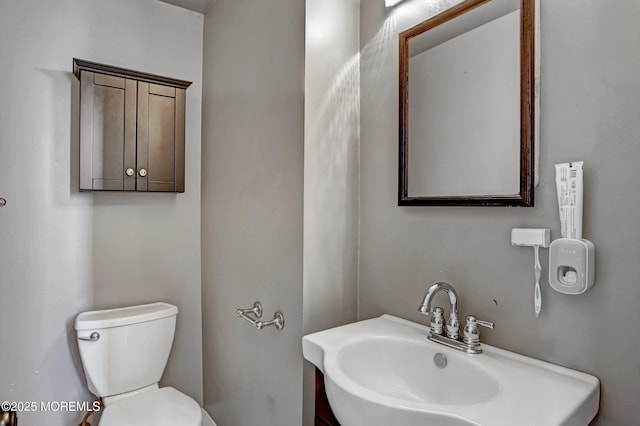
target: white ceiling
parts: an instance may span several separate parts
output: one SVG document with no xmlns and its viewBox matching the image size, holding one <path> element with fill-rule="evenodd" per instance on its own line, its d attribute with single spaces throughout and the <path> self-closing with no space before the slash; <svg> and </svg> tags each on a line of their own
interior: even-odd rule
<svg viewBox="0 0 640 426">
<path fill-rule="evenodd" d="M 159 0 L 161 1 L 175 5 L 184 8 L 205 14 L 215 0 Z"/>
</svg>

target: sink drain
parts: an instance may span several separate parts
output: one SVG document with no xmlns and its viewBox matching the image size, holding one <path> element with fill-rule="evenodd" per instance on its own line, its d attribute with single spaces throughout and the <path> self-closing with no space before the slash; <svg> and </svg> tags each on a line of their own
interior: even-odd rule
<svg viewBox="0 0 640 426">
<path fill-rule="evenodd" d="M 436 353 L 433 358 L 435 365 L 440 368 L 445 368 L 447 364 L 447 359 L 445 355 L 441 353 Z"/>
</svg>

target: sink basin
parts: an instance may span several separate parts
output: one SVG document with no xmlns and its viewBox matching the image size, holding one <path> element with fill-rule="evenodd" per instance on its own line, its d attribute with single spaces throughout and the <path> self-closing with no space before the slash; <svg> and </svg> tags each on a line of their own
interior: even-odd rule
<svg viewBox="0 0 640 426">
<path fill-rule="evenodd" d="M 304 357 L 323 371 L 328 399 L 337 418 L 343 426 L 387 425 L 400 426 L 430 425 L 445 426 L 481 425 L 486 426 L 521 426 L 586 425 L 594 418 L 599 406 L 599 380 L 593 376 L 483 344 L 483 354 L 469 355 L 427 340 L 428 327 L 388 315 L 308 335 L 303 338 Z M 442 367 L 442 359 L 446 359 L 446 365 Z"/>
<path fill-rule="evenodd" d="M 435 404 L 461 405 L 476 404 L 493 398 L 499 391 L 498 381 L 484 369 L 473 363 L 467 362 L 463 353 L 447 354 L 447 368 L 440 368 L 432 361 L 439 348 L 425 347 L 424 342 L 405 338 L 389 337 L 373 337 L 359 340 L 346 345 L 339 354 L 338 362 L 347 379 L 363 387 L 385 396 L 413 401 L 424 401 Z"/>
</svg>

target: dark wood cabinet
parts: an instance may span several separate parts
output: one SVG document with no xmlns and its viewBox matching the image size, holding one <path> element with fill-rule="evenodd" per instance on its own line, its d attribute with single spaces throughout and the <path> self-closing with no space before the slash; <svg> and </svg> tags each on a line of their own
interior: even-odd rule
<svg viewBox="0 0 640 426">
<path fill-rule="evenodd" d="M 185 102 L 186 88 L 192 83 L 183 81 L 96 63 L 74 59 L 74 73 L 80 82 L 80 190 L 104 191 L 184 192 L 185 166 Z"/>
<path fill-rule="evenodd" d="M 327 398 L 324 382 L 324 377 L 321 371 L 316 368 L 315 393 L 315 426 L 341 426 L 332 411 Z"/>
</svg>

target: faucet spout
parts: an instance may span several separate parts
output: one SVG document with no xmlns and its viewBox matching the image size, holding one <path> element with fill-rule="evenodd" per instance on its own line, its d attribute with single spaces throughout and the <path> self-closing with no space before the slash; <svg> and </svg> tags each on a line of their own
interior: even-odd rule
<svg viewBox="0 0 640 426">
<path fill-rule="evenodd" d="M 460 339 L 460 322 L 458 318 L 458 296 L 456 291 L 449 283 L 443 282 L 437 282 L 429 287 L 419 307 L 418 311 L 425 315 L 432 314 L 429 331 L 427 338 L 432 341 L 452 348 L 461 350 L 469 354 L 478 354 L 483 352 L 480 346 L 478 324 L 493 329 L 493 323 L 484 321 L 478 321 L 476 317 L 470 315 L 467 318 L 467 322 L 464 329 L 464 338 Z M 450 303 L 450 315 L 446 323 L 446 338 L 443 332 L 443 309 L 439 307 L 432 308 L 432 299 L 440 291 L 447 293 Z"/>
<path fill-rule="evenodd" d="M 443 282 L 438 282 L 429 287 L 419 308 L 419 312 L 428 316 L 431 312 L 431 302 L 434 295 L 440 291 L 444 291 L 448 294 L 450 303 L 450 315 L 457 318 L 458 310 L 457 294 L 455 290 L 449 283 Z"/>
<path fill-rule="evenodd" d="M 431 312 L 431 302 L 434 295 L 440 291 L 443 291 L 448 294 L 450 302 L 450 315 L 446 325 L 446 334 L 448 338 L 456 340 L 459 338 L 460 323 L 458 317 L 458 297 L 456 291 L 449 283 L 443 282 L 438 282 L 429 287 L 419 308 L 419 312 L 428 316 Z"/>
</svg>

